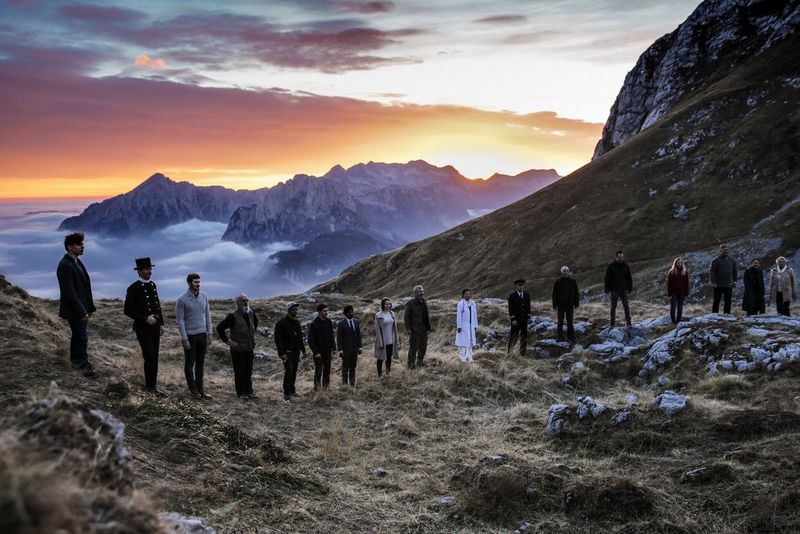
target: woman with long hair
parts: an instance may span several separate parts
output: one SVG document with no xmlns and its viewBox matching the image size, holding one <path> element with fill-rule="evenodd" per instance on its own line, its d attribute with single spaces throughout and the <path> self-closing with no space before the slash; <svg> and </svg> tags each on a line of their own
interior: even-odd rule
<svg viewBox="0 0 800 534">
<path fill-rule="evenodd" d="M 399 340 L 397 330 L 397 323 L 395 314 L 392 310 L 392 304 L 391 300 L 387 298 L 382 298 L 379 310 L 375 317 L 375 336 L 374 357 L 376 361 L 378 375 L 380 378 L 383 374 L 383 364 L 385 363 L 386 375 L 390 373 L 392 359 L 393 355 L 397 353 Z"/>
<path fill-rule="evenodd" d="M 670 299 L 670 317 L 673 324 L 676 324 L 681 321 L 683 305 L 685 299 L 689 293 L 689 280 L 688 271 L 681 257 L 676 257 L 673 262 L 667 274 L 667 295 Z"/>
</svg>

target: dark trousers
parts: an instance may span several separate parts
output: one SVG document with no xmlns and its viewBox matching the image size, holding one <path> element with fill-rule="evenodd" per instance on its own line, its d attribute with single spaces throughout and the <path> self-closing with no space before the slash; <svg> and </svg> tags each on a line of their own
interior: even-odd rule
<svg viewBox="0 0 800 534">
<path fill-rule="evenodd" d="M 408 357 L 408 367 L 413 370 L 417 364 L 422 364 L 427 351 L 428 335 L 427 329 L 423 327 L 422 329 L 416 330 L 412 329 L 410 333 Z"/>
<path fill-rule="evenodd" d="M 575 340 L 573 321 L 574 308 L 571 306 L 564 308 L 558 308 L 557 311 L 558 322 L 557 331 L 557 335 L 558 339 L 564 339 L 563 330 L 564 320 L 566 317 L 568 337 L 570 341 L 574 342 Z"/>
<path fill-rule="evenodd" d="M 786 316 L 790 316 L 790 310 L 791 302 L 789 301 L 784 302 L 783 297 L 783 292 L 776 292 L 776 307 L 777 313 Z"/>
<path fill-rule="evenodd" d="M 253 394 L 252 385 L 252 373 L 254 358 L 254 353 L 252 350 L 246 351 L 237 351 L 231 350 L 231 356 L 234 373 L 235 387 L 237 396 Z"/>
<path fill-rule="evenodd" d="M 331 353 L 320 352 L 320 358 L 314 358 L 314 389 L 319 390 L 320 388 L 325 389 L 329 388 L 330 378 L 331 361 L 332 357 Z"/>
<path fill-rule="evenodd" d="M 394 352 L 394 344 L 389 344 L 384 346 L 386 357 L 385 363 L 386 371 L 387 376 L 390 372 L 392 359 Z M 383 369 L 384 360 L 377 359 L 376 362 L 377 368 L 377 372 L 379 377 L 382 375 Z"/>
<path fill-rule="evenodd" d="M 71 330 L 70 351 L 70 361 L 77 366 L 81 366 L 88 362 L 88 321 L 83 321 L 79 319 L 69 319 L 68 322 Z"/>
<path fill-rule="evenodd" d="M 713 290 L 713 296 L 712 313 L 718 313 L 720 301 L 724 296 L 724 314 L 731 314 L 732 288 L 728 287 L 727 288 L 721 287 L 715 287 Z"/>
<path fill-rule="evenodd" d="M 515 344 L 519 343 L 519 354 L 524 356 L 526 354 L 528 333 L 527 324 L 527 317 L 519 317 L 515 319 L 517 324 L 516 325 L 512 324 L 510 331 L 508 349 L 510 352 Z"/>
<path fill-rule="evenodd" d="M 284 362 L 284 368 L 283 389 L 285 397 L 296 395 L 295 385 L 297 372 L 299 365 L 299 355 L 293 355 L 289 354 Z"/>
<path fill-rule="evenodd" d="M 670 298 L 670 317 L 673 324 L 678 323 L 682 318 L 682 313 L 683 305 L 685 298 L 683 295 L 672 295 Z"/>
<path fill-rule="evenodd" d="M 616 309 L 618 300 L 622 301 L 626 322 L 627 326 L 631 326 L 631 316 L 627 291 L 611 291 L 611 298 L 610 323 L 612 327 L 615 325 L 616 313 Z"/>
<path fill-rule="evenodd" d="M 189 350 L 184 348 L 185 364 L 184 368 L 187 385 L 190 391 L 199 390 L 203 389 L 204 363 L 207 347 L 207 336 L 204 332 L 200 334 L 187 335 L 190 346 Z"/>
<path fill-rule="evenodd" d="M 151 329 L 142 329 L 136 330 L 136 336 L 142 352 L 144 367 L 145 386 L 149 389 L 153 389 L 156 387 L 158 368 L 158 364 L 160 340 L 160 332 L 158 327 Z"/>
<path fill-rule="evenodd" d="M 342 357 L 342 381 L 345 385 L 349 383 L 350 386 L 355 386 L 356 369 L 358 357 L 358 353 L 356 352 L 349 353 L 345 352 Z"/>
</svg>

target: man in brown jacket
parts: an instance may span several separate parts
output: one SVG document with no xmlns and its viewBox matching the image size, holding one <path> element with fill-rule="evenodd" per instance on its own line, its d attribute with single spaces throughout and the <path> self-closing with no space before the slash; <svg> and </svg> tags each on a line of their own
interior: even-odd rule
<svg viewBox="0 0 800 534">
<path fill-rule="evenodd" d="M 256 397 L 253 392 L 251 378 L 254 358 L 255 340 L 255 333 L 259 322 L 254 312 L 250 309 L 248 296 L 243 293 L 235 298 L 237 308 L 226 316 L 226 318 L 215 328 L 221 340 L 229 346 L 233 365 L 236 394 L 242 400 L 249 400 Z M 230 329 L 230 339 L 224 332 Z"/>
</svg>

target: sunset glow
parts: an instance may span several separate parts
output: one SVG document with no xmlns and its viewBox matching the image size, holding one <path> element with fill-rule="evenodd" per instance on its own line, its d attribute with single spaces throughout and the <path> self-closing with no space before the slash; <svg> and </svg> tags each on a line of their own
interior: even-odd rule
<svg viewBox="0 0 800 534">
<path fill-rule="evenodd" d="M 272 3 L 269 10 L 256 4 L 232 2 L 223 9 L 199 1 L 192 9 L 170 2 L 140 4 L 6 3 L 0 9 L 4 20 L 15 19 L 15 26 L 0 26 L 0 179 L 3 198 L 32 197 L 112 196 L 129 190 L 156 171 L 198 184 L 246 188 L 268 187 L 299 173 L 321 175 L 338 163 L 346 167 L 366 161 L 401 162 L 422 159 L 436 165 L 451 165 L 470 178 L 488 177 L 495 172 L 514 174 L 533 168 L 553 168 L 564 175 L 588 162 L 625 73 L 644 47 L 687 15 L 696 2 L 676 1 L 670 6 L 597 6 L 593 2 L 559 3 L 438 3 L 434 8 L 406 2 L 384 2 L 379 10 L 361 2 L 310 2 L 305 8 L 289 1 Z M 620 36 L 619 29 L 635 18 L 649 21 Z"/>
</svg>

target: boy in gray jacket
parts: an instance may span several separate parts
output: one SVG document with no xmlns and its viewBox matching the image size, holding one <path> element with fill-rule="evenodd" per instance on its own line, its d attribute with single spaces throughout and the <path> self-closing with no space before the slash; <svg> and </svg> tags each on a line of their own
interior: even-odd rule
<svg viewBox="0 0 800 534">
<path fill-rule="evenodd" d="M 197 399 L 212 397 L 204 391 L 203 384 L 204 362 L 207 346 L 210 341 L 212 333 L 212 327 L 210 309 L 207 296 L 200 291 L 200 275 L 196 273 L 189 273 L 187 277 L 188 290 L 176 300 L 176 316 L 177 324 L 184 350 L 185 360 L 184 368 L 187 385 L 193 397 Z"/>
</svg>

